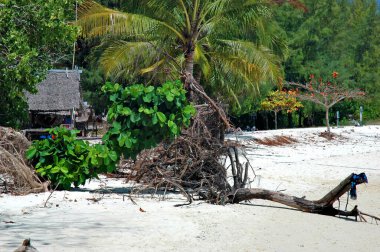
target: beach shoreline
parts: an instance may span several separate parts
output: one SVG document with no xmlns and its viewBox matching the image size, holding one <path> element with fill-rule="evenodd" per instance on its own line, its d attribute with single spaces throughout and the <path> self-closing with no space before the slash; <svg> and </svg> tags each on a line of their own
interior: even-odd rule
<svg viewBox="0 0 380 252">
<path fill-rule="evenodd" d="M 234 205 L 218 206 L 199 201 L 187 206 L 173 207 L 177 204 L 186 203 L 186 199 L 179 194 L 170 194 L 166 200 L 162 201 L 147 194 L 134 198 L 136 205 L 126 197 L 129 185 L 122 180 L 102 177 L 100 181 L 94 180 L 87 184 L 79 190 L 54 192 L 46 207 L 42 207 L 50 193 L 32 194 L 24 196 L 0 195 L 0 251 L 12 251 L 18 247 L 24 239 L 31 238 L 32 245 L 40 251 L 377 251 L 380 246 L 380 224 L 356 222 L 351 219 L 325 216 L 300 212 L 270 201 L 256 200 Z M 287 194 L 312 199 L 319 199 L 350 174 L 364 172 L 368 175 L 369 184 L 358 186 L 358 197 L 357 201 L 349 200 L 348 211 L 356 205 L 364 212 L 380 216 L 380 126 L 367 126 L 363 127 L 347 127 L 331 129 L 338 136 L 331 141 L 319 136 L 326 128 L 289 129 L 268 131 L 244 132 L 238 135 L 230 135 L 229 139 L 238 139 L 246 148 L 246 153 L 255 171 L 249 175 L 254 181 L 250 186 L 274 190 L 280 190 Z M 269 146 L 258 144 L 258 140 L 276 136 L 285 136 L 295 139 L 294 143 L 278 146 Z M 347 198 L 346 194 L 341 200 L 340 208 L 344 209 Z M 110 193 L 101 193 L 99 189 L 107 189 Z"/>
</svg>

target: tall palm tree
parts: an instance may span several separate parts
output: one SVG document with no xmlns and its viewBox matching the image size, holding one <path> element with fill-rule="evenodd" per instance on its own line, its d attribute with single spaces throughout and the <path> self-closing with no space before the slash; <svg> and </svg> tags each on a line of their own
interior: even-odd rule
<svg viewBox="0 0 380 252">
<path fill-rule="evenodd" d="M 105 49 L 100 58 L 100 65 L 107 76 L 119 81 L 127 78 L 131 80 L 140 76 L 152 79 L 178 78 L 185 73 L 195 77 L 207 91 L 239 105 L 239 100 L 243 97 L 255 94 L 260 83 L 267 81 L 276 82 L 281 75 L 280 66 L 280 61 L 286 50 L 280 30 L 273 21 L 270 1 L 260 0 L 131 0 L 126 3 L 125 11 L 116 10 L 105 7 L 93 1 L 85 1 L 79 8 L 79 23 L 85 36 L 106 36 Z"/>
</svg>

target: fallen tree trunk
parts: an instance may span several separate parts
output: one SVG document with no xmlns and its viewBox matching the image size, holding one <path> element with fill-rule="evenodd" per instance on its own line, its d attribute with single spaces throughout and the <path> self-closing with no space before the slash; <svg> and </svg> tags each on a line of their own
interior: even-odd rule
<svg viewBox="0 0 380 252">
<path fill-rule="evenodd" d="M 351 197 L 356 198 L 356 185 L 367 182 L 366 174 L 362 173 L 358 175 L 352 174 L 345 179 L 336 187 L 319 200 L 313 201 L 298 197 L 287 195 L 280 192 L 262 189 L 252 189 L 244 188 L 238 189 L 232 194 L 228 196 L 230 203 L 237 203 L 248 200 L 255 199 L 260 199 L 273 201 L 284 205 L 306 212 L 334 216 L 338 215 L 347 216 L 352 216 L 356 217 L 361 215 L 356 205 L 351 211 L 343 211 L 333 207 L 334 202 L 340 198 L 344 194 L 350 191 Z"/>
</svg>

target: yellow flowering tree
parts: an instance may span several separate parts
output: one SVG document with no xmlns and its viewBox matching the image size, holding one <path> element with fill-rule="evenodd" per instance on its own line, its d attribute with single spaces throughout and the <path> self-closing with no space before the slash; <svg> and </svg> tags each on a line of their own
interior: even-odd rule
<svg viewBox="0 0 380 252">
<path fill-rule="evenodd" d="M 275 115 L 275 129 L 277 129 L 277 113 L 283 110 L 287 110 L 287 113 L 290 113 L 304 106 L 296 99 L 294 91 L 284 91 L 276 90 L 278 91 L 273 91 L 269 94 L 267 98 L 261 102 L 261 106 L 262 110 L 271 111 L 273 111 Z"/>
</svg>

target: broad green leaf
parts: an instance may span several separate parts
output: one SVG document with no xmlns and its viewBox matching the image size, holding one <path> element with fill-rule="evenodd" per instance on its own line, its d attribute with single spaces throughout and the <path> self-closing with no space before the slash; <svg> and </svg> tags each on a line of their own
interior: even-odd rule
<svg viewBox="0 0 380 252">
<path fill-rule="evenodd" d="M 154 91 L 154 86 L 147 86 L 149 87 L 145 87 L 144 92 L 146 93 L 150 93 Z"/>
<path fill-rule="evenodd" d="M 50 152 L 46 151 L 42 151 L 42 153 L 41 151 L 39 155 L 42 157 L 46 156 L 50 156 L 52 154 Z"/>
<path fill-rule="evenodd" d="M 121 88 L 120 84 L 117 83 L 113 85 L 115 86 L 113 87 L 114 91 L 115 92 L 119 91 L 120 87 Z"/>
<path fill-rule="evenodd" d="M 172 102 L 174 99 L 174 95 L 171 93 L 167 93 L 166 96 L 167 101 Z"/>
<path fill-rule="evenodd" d="M 143 100 L 146 104 L 147 103 L 151 102 L 152 98 L 153 97 L 149 94 L 143 96 Z"/>
<path fill-rule="evenodd" d="M 125 144 L 125 145 L 127 148 L 131 148 L 133 143 L 132 142 L 132 141 L 130 138 L 126 139 Z"/>
<path fill-rule="evenodd" d="M 118 138 L 118 142 L 119 146 L 120 147 L 124 146 L 126 141 L 127 141 L 128 137 L 123 133 L 121 133 Z"/>
<path fill-rule="evenodd" d="M 118 158 L 118 156 L 116 152 L 114 151 L 110 151 L 108 155 L 112 161 L 116 161 Z"/>
<path fill-rule="evenodd" d="M 127 116 L 131 114 L 132 112 L 130 108 L 126 107 L 124 107 L 120 113 L 125 116 Z"/>
<path fill-rule="evenodd" d="M 61 172 L 65 174 L 67 174 L 69 170 L 68 169 L 67 167 L 63 166 L 61 168 Z"/>
<path fill-rule="evenodd" d="M 185 106 L 185 107 L 183 111 L 185 114 L 191 114 L 191 115 L 195 114 L 196 110 L 195 109 L 192 105 L 189 105 Z"/>
<path fill-rule="evenodd" d="M 167 119 L 166 118 L 165 114 L 164 114 L 161 112 L 157 112 L 157 116 L 160 122 L 165 123 Z"/>
<path fill-rule="evenodd" d="M 98 165 L 98 161 L 96 157 L 92 157 L 91 160 L 91 164 L 95 166 Z"/>
<path fill-rule="evenodd" d="M 118 93 L 116 93 L 110 96 L 110 101 L 115 102 L 116 101 L 118 97 Z"/>
<path fill-rule="evenodd" d="M 50 171 L 50 172 L 54 174 L 55 173 L 57 173 L 61 171 L 61 168 L 58 166 L 53 167 Z"/>
<path fill-rule="evenodd" d="M 26 158 L 28 159 L 32 159 L 35 155 L 37 151 L 37 149 L 33 146 L 32 146 L 27 150 L 26 154 Z"/>
<path fill-rule="evenodd" d="M 145 108 L 143 112 L 146 114 L 150 115 L 150 114 L 154 113 L 154 110 L 151 108 Z"/>
<path fill-rule="evenodd" d="M 115 131 L 120 132 L 121 127 L 121 123 L 116 121 L 112 123 L 112 126 Z"/>
</svg>

